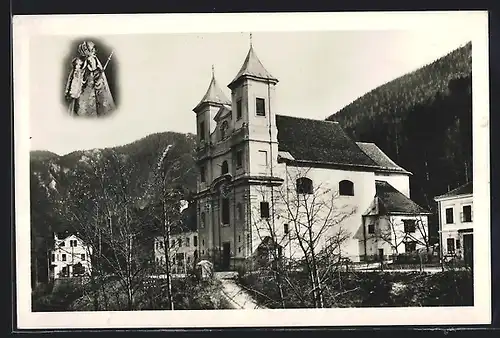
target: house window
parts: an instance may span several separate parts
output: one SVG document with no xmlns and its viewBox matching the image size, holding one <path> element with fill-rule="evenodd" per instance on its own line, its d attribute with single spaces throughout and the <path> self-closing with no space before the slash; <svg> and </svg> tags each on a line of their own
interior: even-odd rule
<svg viewBox="0 0 500 338">
<path fill-rule="evenodd" d="M 242 101 L 243 100 L 239 99 L 236 104 L 236 118 L 237 120 L 241 119 L 242 115 Z"/>
<path fill-rule="evenodd" d="M 202 122 L 200 122 L 199 126 L 199 130 L 200 140 L 205 140 L 205 124 L 203 120 Z"/>
<path fill-rule="evenodd" d="M 289 224 L 284 224 L 284 233 L 285 235 L 289 233 Z"/>
<path fill-rule="evenodd" d="M 223 175 L 227 173 L 228 173 L 229 169 L 228 171 L 228 165 L 227 161 L 225 161 L 222 163 L 221 170 L 221 174 Z"/>
<path fill-rule="evenodd" d="M 407 233 L 415 233 L 416 229 L 416 221 L 414 220 L 403 220 L 404 228 L 404 232 Z"/>
<path fill-rule="evenodd" d="M 236 166 L 237 168 L 241 168 L 243 163 L 243 152 L 244 151 L 240 150 L 238 152 L 237 150 L 236 157 Z"/>
<path fill-rule="evenodd" d="M 306 177 L 301 177 L 296 180 L 296 190 L 298 194 L 312 194 L 313 192 L 313 184 L 312 180 Z"/>
<path fill-rule="evenodd" d="M 461 248 L 461 244 L 460 239 L 456 239 L 456 248 L 457 250 Z"/>
<path fill-rule="evenodd" d="M 472 209 L 471 205 L 466 205 L 468 206 L 463 206 L 462 214 L 463 214 L 462 218 L 462 222 L 472 222 Z"/>
<path fill-rule="evenodd" d="M 256 115 L 259 116 L 264 116 L 266 115 L 265 108 L 265 99 L 261 98 L 256 98 Z"/>
<path fill-rule="evenodd" d="M 205 244 L 205 242 L 203 238 L 202 240 L 202 246 L 206 245 Z"/>
<path fill-rule="evenodd" d="M 193 237 L 193 243 L 194 247 L 197 247 L 198 245 L 198 239 L 196 235 L 194 236 Z"/>
<path fill-rule="evenodd" d="M 160 249 L 164 248 L 163 247 L 164 242 L 162 241 L 160 241 L 159 244 Z"/>
<path fill-rule="evenodd" d="M 181 247 L 182 247 L 182 238 L 178 238 L 178 246 Z"/>
<path fill-rule="evenodd" d="M 70 247 L 76 247 L 77 241 L 75 240 L 70 240 L 69 243 L 70 243 Z"/>
<path fill-rule="evenodd" d="M 65 245 L 65 241 L 62 241 L 58 244 L 62 247 L 66 246 Z"/>
<path fill-rule="evenodd" d="M 229 199 L 227 198 L 223 198 L 222 201 L 222 224 L 224 225 L 228 225 L 230 221 L 230 209 L 229 211 L 230 206 Z"/>
<path fill-rule="evenodd" d="M 375 224 L 369 224 L 368 227 L 368 233 L 371 234 L 375 234 Z"/>
<path fill-rule="evenodd" d="M 354 196 L 354 183 L 348 180 L 343 180 L 339 182 L 339 194 L 343 196 Z"/>
<path fill-rule="evenodd" d="M 206 215 L 205 212 L 201 212 L 200 217 L 200 228 L 205 228 L 206 219 Z"/>
<path fill-rule="evenodd" d="M 201 166 L 200 169 L 200 180 L 203 184 L 206 180 L 205 174 L 206 176 L 205 170 L 205 166 Z"/>
<path fill-rule="evenodd" d="M 243 207 L 241 203 L 238 203 L 236 207 L 237 211 L 237 219 L 239 220 L 243 220 Z"/>
<path fill-rule="evenodd" d="M 238 242 L 241 242 L 241 235 L 238 235 Z"/>
<path fill-rule="evenodd" d="M 62 254 L 62 261 L 66 261 L 66 254 Z"/>
<path fill-rule="evenodd" d="M 409 242 L 405 242 L 405 252 L 408 253 L 412 253 L 416 251 L 416 242 L 414 241 L 407 241 Z"/>
<path fill-rule="evenodd" d="M 51 261 L 54 262 L 55 260 L 55 254 L 52 254 L 51 257 Z"/>
<path fill-rule="evenodd" d="M 224 121 L 221 126 L 220 129 L 220 131 L 221 139 L 225 139 L 227 135 L 228 123 L 227 121 Z"/>
<path fill-rule="evenodd" d="M 81 254 L 81 257 L 80 257 L 82 261 L 85 261 L 85 254 Z"/>
<path fill-rule="evenodd" d="M 455 240 L 452 238 L 448 238 L 447 241 L 447 252 L 450 253 L 454 253 L 455 251 Z"/>
<path fill-rule="evenodd" d="M 241 253 L 241 247 L 238 247 L 238 252 Z"/>
<path fill-rule="evenodd" d="M 190 238 L 188 237 L 186 237 L 186 241 L 185 246 L 188 247 L 190 246 Z"/>
<path fill-rule="evenodd" d="M 261 218 L 269 218 L 269 202 L 262 201 L 261 203 L 260 201 L 260 210 Z"/>
<path fill-rule="evenodd" d="M 446 216 L 446 224 L 450 224 L 454 223 L 454 221 L 453 208 L 446 208 L 446 212 L 445 210 Z"/>
</svg>

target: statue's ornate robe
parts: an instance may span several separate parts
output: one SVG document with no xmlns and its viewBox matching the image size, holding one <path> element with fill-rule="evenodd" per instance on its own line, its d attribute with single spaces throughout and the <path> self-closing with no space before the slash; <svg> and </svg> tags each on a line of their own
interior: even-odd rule
<svg viewBox="0 0 500 338">
<path fill-rule="evenodd" d="M 65 91 L 65 96 L 68 100 L 69 104 L 69 112 L 71 115 L 84 116 L 104 116 L 115 110 L 116 107 L 102 65 L 96 56 L 91 56 L 84 58 L 80 56 L 72 59 L 72 69 L 69 75 Z"/>
</svg>

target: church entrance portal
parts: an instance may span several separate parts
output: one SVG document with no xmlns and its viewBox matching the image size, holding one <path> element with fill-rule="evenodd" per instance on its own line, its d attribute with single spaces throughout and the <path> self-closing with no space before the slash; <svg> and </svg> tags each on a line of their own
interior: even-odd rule
<svg viewBox="0 0 500 338">
<path fill-rule="evenodd" d="M 223 243 L 222 258 L 221 267 L 223 271 L 225 271 L 229 270 L 230 266 L 230 242 L 225 242 Z"/>
</svg>

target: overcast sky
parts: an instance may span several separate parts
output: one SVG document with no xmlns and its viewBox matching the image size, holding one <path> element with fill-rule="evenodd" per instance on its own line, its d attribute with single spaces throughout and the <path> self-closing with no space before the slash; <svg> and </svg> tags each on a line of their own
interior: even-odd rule
<svg viewBox="0 0 500 338">
<path fill-rule="evenodd" d="M 85 120 L 68 117 L 60 99 L 64 84 L 64 61 L 71 49 L 72 36 L 38 36 L 30 42 L 30 133 L 32 150 L 49 150 L 61 155 L 76 150 L 107 147 L 129 143 L 152 133 L 167 131 L 195 133 L 195 115 L 192 110 L 206 92 L 211 76 L 211 68 L 214 63 L 216 79 L 229 98 L 230 92 L 227 86 L 241 67 L 249 47 L 249 33 L 224 33 L 190 34 L 125 35 L 97 36 L 101 41 L 114 51 L 113 61 L 118 63 L 119 106 L 113 117 L 105 119 Z M 435 60 L 471 40 L 465 32 L 436 31 L 354 31 L 253 33 L 253 46 L 265 67 L 280 81 L 277 86 L 277 113 L 286 115 L 322 119 L 337 111 L 373 88 Z"/>
</svg>

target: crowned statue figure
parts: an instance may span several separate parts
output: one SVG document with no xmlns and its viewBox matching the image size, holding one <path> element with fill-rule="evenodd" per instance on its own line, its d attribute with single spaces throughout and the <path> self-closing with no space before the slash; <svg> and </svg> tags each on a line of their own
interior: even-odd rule
<svg viewBox="0 0 500 338">
<path fill-rule="evenodd" d="M 67 82 L 65 89 L 65 97 L 68 103 L 68 111 L 71 116 L 102 116 L 107 115 L 116 109 L 116 107 L 105 73 L 105 69 L 112 55 L 112 52 L 103 68 L 96 54 L 96 47 L 94 43 L 90 41 L 85 41 L 79 44 L 76 57 L 71 62 L 72 67 Z"/>
</svg>

